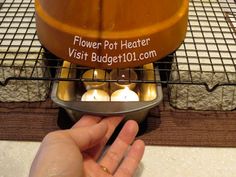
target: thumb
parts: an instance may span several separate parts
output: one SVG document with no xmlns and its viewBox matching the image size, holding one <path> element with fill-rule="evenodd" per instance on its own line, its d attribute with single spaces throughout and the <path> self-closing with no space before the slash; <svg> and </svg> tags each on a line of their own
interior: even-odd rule
<svg viewBox="0 0 236 177">
<path fill-rule="evenodd" d="M 67 132 L 73 140 L 78 146 L 81 151 L 87 150 L 88 149 L 96 145 L 103 139 L 106 134 L 108 130 L 108 126 L 106 122 L 101 122 L 92 126 L 81 127 L 68 130 L 67 131 L 69 132 Z"/>
</svg>

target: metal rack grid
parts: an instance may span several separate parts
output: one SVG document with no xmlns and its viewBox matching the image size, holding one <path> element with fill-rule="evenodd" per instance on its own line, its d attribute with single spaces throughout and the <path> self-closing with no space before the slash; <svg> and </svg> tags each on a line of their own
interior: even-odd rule
<svg viewBox="0 0 236 177">
<path fill-rule="evenodd" d="M 231 79 L 235 73 L 236 45 L 236 37 L 235 28 L 236 5 L 233 0 L 229 1 L 222 0 L 214 1 L 194 0 L 190 2 L 189 23 L 188 31 L 187 36 L 184 42 L 176 52 L 174 59 L 174 66 L 172 67 L 172 71 L 177 72 L 179 76 L 178 77 L 179 80 L 186 80 L 186 75 L 185 78 L 181 78 L 184 72 L 187 72 L 188 78 L 187 80 L 193 82 L 202 82 L 202 84 L 206 86 L 208 91 L 214 90 L 217 87 L 221 85 L 235 85 L 235 79 Z M 212 86 L 204 80 L 201 76 L 202 73 L 208 73 L 213 75 L 218 74 L 224 75 L 225 79 L 217 80 Z M 193 75 L 200 72 L 200 79 L 195 79 Z"/>
<path fill-rule="evenodd" d="M 214 85 L 216 87 L 220 85 L 236 85 L 236 79 L 232 79 L 232 75 L 236 72 L 236 9 L 236 2 L 232 0 L 190 0 L 188 33 L 185 40 L 178 50 L 174 53 L 161 60 L 153 63 L 158 66 L 161 77 L 160 83 L 167 84 L 186 84 L 205 85 L 209 91 L 213 90 L 205 80 L 199 79 L 194 79 L 193 76 L 196 72 L 201 73 L 206 72 L 215 74 L 220 73 L 225 75 L 226 79 L 221 81 Z M 5 0 L 0 10 L 0 85 L 7 85 L 9 80 L 77 80 L 79 81 L 84 80 L 78 75 L 74 78 L 61 78 L 55 75 L 55 71 L 62 68 L 62 60 L 54 56 L 41 46 L 37 38 L 34 15 L 34 0 Z M 72 67 L 82 72 L 88 69 L 88 67 L 74 66 Z M 141 79 L 131 82 L 158 82 Z M 188 79 L 182 78 L 181 73 L 188 72 Z M 178 79 L 172 77 L 171 73 L 175 73 Z M 134 68 L 141 73 L 143 68 Z M 103 80 L 95 80 L 99 82 Z M 109 82 L 111 80 L 105 80 Z"/>
</svg>

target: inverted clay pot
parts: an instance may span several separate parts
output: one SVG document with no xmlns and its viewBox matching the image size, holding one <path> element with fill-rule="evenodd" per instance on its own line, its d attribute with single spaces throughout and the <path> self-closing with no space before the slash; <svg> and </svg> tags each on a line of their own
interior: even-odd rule
<svg viewBox="0 0 236 177">
<path fill-rule="evenodd" d="M 36 17 L 37 33 L 42 45 L 58 57 L 76 64 L 98 68 L 114 68 L 135 67 L 158 60 L 162 58 L 177 49 L 184 39 L 186 34 L 188 17 L 188 0 L 95 0 L 35 0 Z"/>
</svg>

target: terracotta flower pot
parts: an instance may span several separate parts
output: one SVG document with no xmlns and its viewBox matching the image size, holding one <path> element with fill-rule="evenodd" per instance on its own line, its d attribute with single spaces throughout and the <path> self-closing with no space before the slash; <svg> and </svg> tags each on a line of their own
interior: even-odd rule
<svg viewBox="0 0 236 177">
<path fill-rule="evenodd" d="M 186 34 L 188 15 L 188 0 L 97 0 L 35 0 L 36 16 L 37 31 L 39 39 L 44 46 L 50 51 L 62 59 L 81 65 L 99 68 L 111 68 L 134 67 L 155 61 L 160 59 L 177 49 L 184 39 Z"/>
</svg>

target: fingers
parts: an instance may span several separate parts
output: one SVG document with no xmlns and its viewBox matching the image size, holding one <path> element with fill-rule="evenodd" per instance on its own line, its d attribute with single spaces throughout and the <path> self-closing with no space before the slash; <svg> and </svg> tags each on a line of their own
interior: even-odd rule
<svg viewBox="0 0 236 177">
<path fill-rule="evenodd" d="M 88 149 L 94 146 L 100 142 L 105 136 L 108 130 L 108 126 L 106 122 L 100 122 L 100 123 L 90 126 L 89 128 L 85 127 L 77 129 L 72 129 L 65 131 L 70 137 L 77 145 L 81 151 L 87 150 Z"/>
<path fill-rule="evenodd" d="M 90 126 L 96 124 L 100 122 L 102 118 L 97 116 L 88 115 L 84 115 L 72 128 L 76 128 L 81 127 Z"/>
<path fill-rule="evenodd" d="M 111 175 L 103 171 L 101 167 L 89 156 L 88 157 L 85 153 L 84 158 L 85 159 L 87 159 L 84 162 L 84 172 L 85 172 L 84 176 L 89 177 L 112 177 Z"/>
<path fill-rule="evenodd" d="M 98 145 L 93 148 L 88 150 L 89 151 L 85 151 L 92 157 L 93 157 L 94 160 L 97 160 L 99 158 L 102 151 L 107 142 L 110 138 L 116 128 L 123 119 L 123 117 L 110 117 L 106 118 L 103 118 L 101 122 L 107 123 L 108 127 L 108 130 L 105 136 L 100 142 Z"/>
<path fill-rule="evenodd" d="M 134 176 L 136 170 L 141 160 L 144 153 L 145 145 L 143 141 L 139 140 L 138 140 L 134 142 L 134 143 L 131 147 L 127 155 L 117 170 L 114 176 L 117 177 L 130 177 Z"/>
<path fill-rule="evenodd" d="M 108 127 L 106 134 L 96 146 L 91 149 L 87 150 L 86 153 L 87 153 L 96 160 L 98 159 L 103 149 L 107 142 L 110 138 L 116 128 L 123 119 L 125 117 L 119 116 L 114 117 L 116 116 L 106 118 L 102 118 L 97 116 L 88 115 L 84 115 L 72 128 L 73 129 L 78 128 L 85 127 L 97 124 L 100 122 L 106 123 Z"/>
<path fill-rule="evenodd" d="M 121 121 L 124 117 L 113 117 L 105 118 L 101 119 L 100 117 L 92 116 L 83 116 L 74 126 L 71 130 L 68 130 L 68 131 L 70 135 L 79 147 L 81 151 L 82 151 L 86 150 L 96 145 L 97 144 L 98 145 L 94 150 L 90 150 L 91 152 L 90 156 L 91 155 L 96 156 L 96 158 L 99 157 L 100 153 L 104 147 L 106 143 L 114 131 L 117 126 Z M 87 126 L 91 126 L 91 129 L 90 127 L 88 128 Z"/>
<path fill-rule="evenodd" d="M 116 128 L 120 123 L 123 119 L 125 117 L 121 117 L 115 116 L 117 117 L 111 117 L 105 118 L 101 121 L 107 123 L 108 127 L 108 130 L 104 139 L 104 142 L 102 142 L 102 145 L 105 145 L 110 138 L 114 132 Z"/>
<path fill-rule="evenodd" d="M 123 158 L 130 144 L 133 142 L 138 131 L 138 126 L 136 122 L 131 120 L 127 122 L 126 123 L 124 126 L 116 139 L 109 149 L 107 151 L 104 156 L 99 163 L 103 166 L 107 167 L 108 168 L 110 172 L 114 173 L 119 164 Z"/>
</svg>

